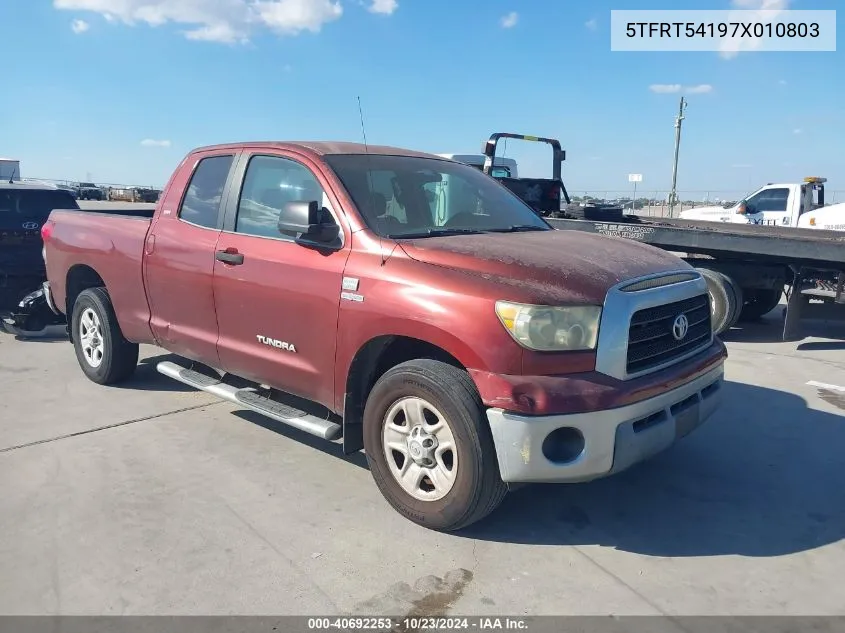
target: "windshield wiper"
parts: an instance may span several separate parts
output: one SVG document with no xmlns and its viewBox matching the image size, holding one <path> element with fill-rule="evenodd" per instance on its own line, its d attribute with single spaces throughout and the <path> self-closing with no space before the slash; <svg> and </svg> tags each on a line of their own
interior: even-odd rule
<svg viewBox="0 0 845 633">
<path fill-rule="evenodd" d="M 486 230 L 466 228 L 452 228 L 438 227 L 420 231 L 407 233 L 391 234 L 386 237 L 393 239 L 408 239 L 424 237 L 437 236 L 464 234 L 477 234 L 486 232 Z"/>
<path fill-rule="evenodd" d="M 546 227 L 535 225 L 513 225 L 503 228 L 496 228 L 486 229 L 490 232 L 511 232 L 534 231 L 543 231 L 550 230 Z"/>
</svg>

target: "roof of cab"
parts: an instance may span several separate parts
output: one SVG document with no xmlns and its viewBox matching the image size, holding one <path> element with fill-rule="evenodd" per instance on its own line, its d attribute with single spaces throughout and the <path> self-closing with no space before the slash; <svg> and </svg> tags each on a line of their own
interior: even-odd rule
<svg viewBox="0 0 845 633">
<path fill-rule="evenodd" d="M 373 145 L 366 145 L 360 143 L 333 141 L 262 141 L 260 142 L 243 142 L 205 146 L 194 149 L 192 153 L 220 150 L 263 149 L 293 150 L 318 156 L 349 154 L 362 154 L 402 156 L 430 158 L 444 160 L 444 158 L 433 154 L 389 146 Z"/>
</svg>

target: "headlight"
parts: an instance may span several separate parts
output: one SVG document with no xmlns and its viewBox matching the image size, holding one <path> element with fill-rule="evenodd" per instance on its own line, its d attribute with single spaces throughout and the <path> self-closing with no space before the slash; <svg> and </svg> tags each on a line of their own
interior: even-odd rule
<svg viewBox="0 0 845 633">
<path fill-rule="evenodd" d="M 596 347 L 601 311 L 600 306 L 571 306 L 561 307 L 526 305 L 497 300 L 496 312 L 501 322 L 515 340 L 525 347 L 537 351 L 563 351 L 590 350 Z"/>
</svg>

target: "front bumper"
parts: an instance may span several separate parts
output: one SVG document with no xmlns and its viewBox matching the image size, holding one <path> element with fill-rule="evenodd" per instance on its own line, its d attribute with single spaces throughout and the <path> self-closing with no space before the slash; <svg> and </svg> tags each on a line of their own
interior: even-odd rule
<svg viewBox="0 0 845 633">
<path fill-rule="evenodd" d="M 717 367 L 680 386 L 661 394 L 629 405 L 598 411 L 550 416 L 524 416 L 493 407 L 487 411 L 502 479 L 506 482 L 583 482 L 615 474 L 666 449 L 703 423 L 720 405 L 724 372 L 722 362 Z"/>
</svg>

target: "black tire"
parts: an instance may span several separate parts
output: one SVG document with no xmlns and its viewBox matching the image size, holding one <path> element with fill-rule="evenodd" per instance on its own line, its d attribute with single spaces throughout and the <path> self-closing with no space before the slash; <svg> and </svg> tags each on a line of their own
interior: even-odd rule
<svg viewBox="0 0 845 633">
<path fill-rule="evenodd" d="M 728 294 L 731 311 L 730 316 L 726 324 L 725 331 L 730 330 L 738 322 L 744 302 L 744 297 L 743 290 L 734 279 L 723 273 L 719 273 L 724 277 L 726 287 L 728 290 Z"/>
<path fill-rule="evenodd" d="M 740 321 L 754 321 L 758 320 L 773 310 L 778 305 L 783 294 L 783 285 L 778 287 L 769 289 L 746 289 L 744 292 L 745 298 L 745 302 L 740 315 Z"/>
<path fill-rule="evenodd" d="M 711 308 L 711 321 L 713 332 L 718 335 L 727 329 L 731 315 L 732 317 L 730 304 L 733 298 L 729 296 L 728 282 L 724 275 L 715 271 L 705 268 L 698 269 L 706 281 L 710 298 Z"/>
<path fill-rule="evenodd" d="M 422 359 L 405 362 L 390 369 L 379 379 L 367 398 L 364 414 L 364 445 L 371 473 L 380 491 L 395 510 L 414 523 L 437 531 L 454 531 L 468 526 L 493 512 L 505 496 L 508 487 L 501 480 L 496 453 L 481 399 L 473 382 L 465 371 L 439 361 Z M 448 493 L 439 500 L 419 500 L 404 490 L 391 473 L 383 447 L 383 430 L 387 415 L 392 406 L 404 397 L 418 397 L 435 407 L 445 418 L 454 438 L 457 466 L 454 483 Z"/>
<path fill-rule="evenodd" d="M 79 365 L 88 378 L 94 382 L 103 385 L 117 384 L 131 377 L 137 366 L 140 346 L 125 339 L 119 327 L 109 295 L 104 287 L 88 288 L 80 293 L 73 305 L 71 323 L 74 347 Z M 90 309 L 99 321 L 100 342 L 102 347 L 102 358 L 98 365 L 89 360 L 81 340 L 81 323 L 83 314 Z"/>
</svg>

